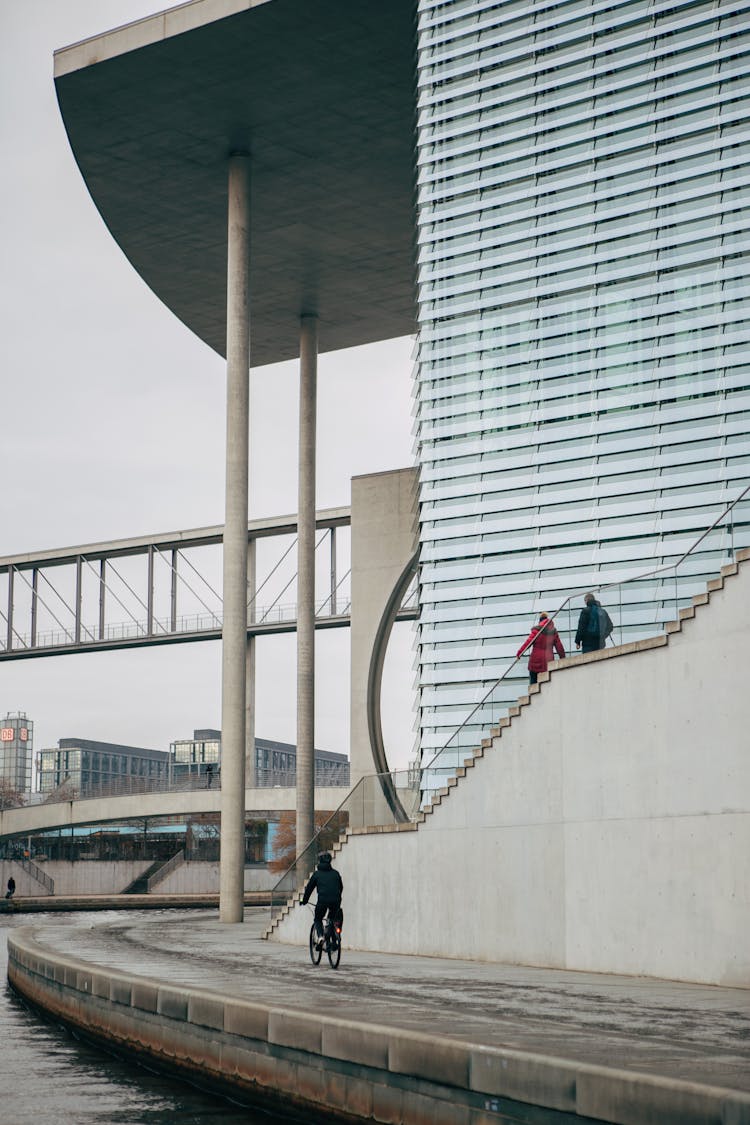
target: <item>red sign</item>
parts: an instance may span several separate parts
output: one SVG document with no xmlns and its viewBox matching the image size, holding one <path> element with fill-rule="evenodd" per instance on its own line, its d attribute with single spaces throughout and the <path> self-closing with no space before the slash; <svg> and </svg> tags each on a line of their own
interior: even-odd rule
<svg viewBox="0 0 750 1125">
<path fill-rule="evenodd" d="M 0 740 L 5 742 L 14 740 L 15 734 L 13 728 L 0 728 Z"/>
<path fill-rule="evenodd" d="M 24 741 L 28 740 L 28 728 L 19 728 L 19 740 Z"/>
</svg>

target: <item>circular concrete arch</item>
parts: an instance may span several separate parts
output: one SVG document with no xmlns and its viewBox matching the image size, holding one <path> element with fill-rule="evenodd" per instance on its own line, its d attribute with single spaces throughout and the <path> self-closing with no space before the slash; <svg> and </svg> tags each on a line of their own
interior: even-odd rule
<svg viewBox="0 0 750 1125">
<path fill-rule="evenodd" d="M 327 351 L 412 333 L 415 325 L 414 236 L 415 0 L 197 0 L 56 52 L 55 78 L 58 100 L 71 146 L 91 196 L 116 241 L 145 282 L 186 325 L 223 356 L 226 332 L 227 157 L 235 150 L 248 151 L 252 159 L 251 287 L 252 366 L 259 366 L 299 355 L 299 315 L 313 312 L 320 317 L 322 349 Z"/>
</svg>

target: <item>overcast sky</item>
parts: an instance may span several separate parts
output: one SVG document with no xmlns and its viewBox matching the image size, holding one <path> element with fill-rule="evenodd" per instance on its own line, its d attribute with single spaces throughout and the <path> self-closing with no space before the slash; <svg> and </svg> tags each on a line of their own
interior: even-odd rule
<svg viewBox="0 0 750 1125">
<path fill-rule="evenodd" d="M 138 277 L 108 233 L 85 188 L 68 145 L 53 85 L 53 50 L 170 6 L 141 0 L 0 0 L 0 140 L 3 152 L 0 200 L 2 254 L 0 261 L 2 432 L 0 555 L 223 523 L 225 363 L 170 313 Z M 164 749 L 174 738 L 190 736 L 194 727 L 220 726 L 220 650 L 215 642 L 120 652 L 0 663 L 0 714 L 22 710 L 35 722 L 35 749 L 75 736 Z M 350 503 L 350 476 L 411 465 L 411 340 L 404 339 L 320 357 L 318 439 L 318 508 Z M 251 374 L 251 518 L 296 511 L 297 366 L 281 364 Z M 262 637 L 258 644 L 257 735 L 295 741 L 294 639 Z M 316 746 L 348 752 L 348 629 L 319 632 Z M 386 671 L 384 728 L 393 763 L 405 763 L 413 746 L 410 627 L 397 627 Z"/>
</svg>

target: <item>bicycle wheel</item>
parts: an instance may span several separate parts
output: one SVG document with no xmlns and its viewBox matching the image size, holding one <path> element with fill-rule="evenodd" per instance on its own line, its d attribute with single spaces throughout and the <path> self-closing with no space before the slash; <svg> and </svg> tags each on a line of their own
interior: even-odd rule
<svg viewBox="0 0 750 1125">
<path fill-rule="evenodd" d="M 313 921 L 310 932 L 309 941 L 309 948 L 310 958 L 313 964 L 317 966 L 320 962 L 322 957 L 322 949 L 317 949 L 318 937 L 315 924 Z"/>
<path fill-rule="evenodd" d="M 334 933 L 329 936 L 326 944 L 326 948 L 329 961 L 331 968 L 336 969 L 339 965 L 341 953 L 341 943 L 340 936 Z"/>
</svg>

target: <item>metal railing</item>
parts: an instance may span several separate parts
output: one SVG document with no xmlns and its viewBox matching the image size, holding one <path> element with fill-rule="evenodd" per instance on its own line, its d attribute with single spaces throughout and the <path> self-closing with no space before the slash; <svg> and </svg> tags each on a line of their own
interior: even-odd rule
<svg viewBox="0 0 750 1125">
<path fill-rule="evenodd" d="M 209 784 L 206 772 L 194 773 L 176 778 L 160 778 L 125 775 L 96 784 L 88 783 L 82 785 L 72 780 L 63 784 L 51 792 L 33 793 L 25 796 L 24 801 L 14 800 L 2 805 L 2 796 L 0 792 L 0 808 L 12 808 L 123 796 L 184 792 L 207 789 L 220 791 L 221 787 L 221 771 L 215 771 Z M 296 788 L 296 773 L 292 771 L 282 771 L 266 769 L 259 772 L 254 785 L 246 785 L 251 789 Z M 333 776 L 326 771 L 315 771 L 315 787 L 348 788 L 349 784 L 348 776 Z"/>
<path fill-rule="evenodd" d="M 98 626 L 81 625 L 81 643 L 77 641 L 74 630 L 63 627 L 57 630 L 37 631 L 33 645 L 31 634 L 14 631 L 14 648 L 31 650 L 64 647 L 80 643 L 92 645 L 146 638 L 221 632 L 222 626 L 222 613 L 182 615 L 175 619 L 154 617 L 150 630 L 147 620 L 109 623 L 100 631 Z M 275 625 L 294 624 L 297 616 L 297 603 L 275 603 L 267 608 L 253 607 L 250 625 L 267 627 L 270 632 Z M 349 594 L 340 593 L 332 612 L 330 595 L 318 606 L 316 619 L 348 618 L 352 609 Z M 0 652 L 7 646 L 0 636 Z"/>
<path fill-rule="evenodd" d="M 14 861 L 20 865 L 30 876 L 33 879 L 45 888 L 46 892 L 50 895 L 54 895 L 54 880 L 30 859 L 22 858 Z"/>
<path fill-rule="evenodd" d="M 271 915 L 274 919 L 290 898 L 301 890 L 315 867 L 319 852 L 333 848 L 347 829 L 366 828 L 398 824 L 415 818 L 419 814 L 420 804 L 419 770 L 405 770 L 381 774 L 367 775 L 360 780 L 318 831 L 309 845 L 296 857 L 271 891 Z"/>
<path fill-rule="evenodd" d="M 149 877 L 146 882 L 147 893 L 151 893 L 154 887 L 160 883 L 185 862 L 185 851 L 182 849 L 164 863 L 161 867 Z"/>
<path fill-rule="evenodd" d="M 619 643 L 639 640 L 662 633 L 667 622 L 678 617 L 680 608 L 689 605 L 693 596 L 705 589 L 706 581 L 718 573 L 719 566 L 713 561 L 709 572 L 703 563 L 691 569 L 690 564 L 699 549 L 717 529 L 723 526 L 738 504 L 750 494 L 749 484 L 674 562 L 661 565 L 628 578 L 595 586 L 581 587 L 566 596 L 557 609 L 550 616 L 561 634 L 568 637 L 567 652 L 574 652 L 573 602 L 589 592 L 604 596 L 608 608 L 620 613 L 616 626 Z M 445 771 L 460 766 L 479 744 L 483 731 L 490 730 L 506 717 L 511 703 L 504 685 L 524 655 L 514 658 L 489 690 L 422 770 L 425 790 L 440 786 Z M 734 524 L 729 521 L 727 542 L 718 551 L 729 559 L 734 558 L 735 549 Z M 646 621 L 641 607 L 635 620 L 628 621 L 629 607 L 645 605 L 652 608 L 652 619 Z M 437 768 L 439 772 L 433 786 L 429 772 Z M 612 593 L 617 595 L 613 604 Z"/>
</svg>

